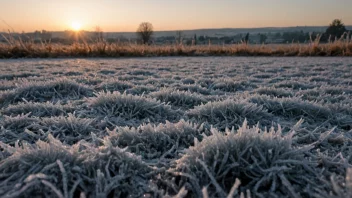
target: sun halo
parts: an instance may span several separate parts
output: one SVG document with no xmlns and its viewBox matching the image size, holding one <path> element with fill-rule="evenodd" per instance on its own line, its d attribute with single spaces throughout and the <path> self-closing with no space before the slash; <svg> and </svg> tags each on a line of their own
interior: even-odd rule
<svg viewBox="0 0 352 198">
<path fill-rule="evenodd" d="M 79 31 L 81 28 L 81 23 L 77 21 L 73 21 L 71 24 L 71 28 L 75 31 Z"/>
</svg>

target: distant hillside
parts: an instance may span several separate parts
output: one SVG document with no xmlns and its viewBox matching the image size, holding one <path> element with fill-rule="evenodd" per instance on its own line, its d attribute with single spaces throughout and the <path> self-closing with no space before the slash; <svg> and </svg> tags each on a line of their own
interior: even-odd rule
<svg viewBox="0 0 352 198">
<path fill-rule="evenodd" d="M 183 35 L 186 37 L 192 37 L 196 34 L 198 36 L 220 37 L 229 36 L 233 36 L 237 34 L 244 34 L 248 33 L 252 34 L 265 33 L 277 33 L 302 31 L 305 32 L 325 32 L 328 26 L 299 26 L 295 27 L 278 27 L 256 28 L 234 28 L 212 29 L 206 29 L 186 30 L 182 30 Z M 117 38 L 121 37 L 128 38 L 135 38 L 136 36 L 135 32 L 110 32 L 105 34 L 107 38 Z M 156 31 L 153 37 L 158 37 L 175 36 L 177 31 Z M 346 26 L 347 30 L 352 30 L 352 26 Z"/>
</svg>

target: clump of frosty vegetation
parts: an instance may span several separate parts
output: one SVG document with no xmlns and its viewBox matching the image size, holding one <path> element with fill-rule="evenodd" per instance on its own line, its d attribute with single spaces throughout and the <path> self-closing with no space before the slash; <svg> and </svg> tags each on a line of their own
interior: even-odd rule
<svg viewBox="0 0 352 198">
<path fill-rule="evenodd" d="M 14 117 L 8 116 L 4 116 L 4 118 L 0 120 L 0 141 L 4 143 L 13 145 L 17 142 L 20 142 L 24 140 L 30 142 L 37 140 L 32 135 L 28 133 L 29 129 L 31 131 L 38 131 L 40 127 L 38 125 L 39 121 L 40 123 L 40 118 L 31 117 L 30 118 L 28 114 L 24 115 L 19 115 Z"/>
<path fill-rule="evenodd" d="M 214 79 L 207 77 L 203 75 L 203 78 L 200 78 L 197 82 L 200 86 L 207 89 L 214 83 Z"/>
<path fill-rule="evenodd" d="M 79 76 L 83 75 L 83 73 L 78 71 L 68 71 L 63 74 L 66 76 Z"/>
<path fill-rule="evenodd" d="M 192 118 L 201 123 L 205 122 L 223 131 L 226 128 L 236 127 L 237 129 L 242 123 L 246 118 L 250 124 L 254 125 L 258 123 L 265 126 L 271 126 L 273 116 L 267 112 L 267 110 L 262 106 L 251 103 L 244 101 L 232 99 L 227 99 L 222 101 L 209 102 L 203 105 L 197 106 L 193 109 L 189 110 L 186 114 L 189 118 L 193 119 Z"/>
<path fill-rule="evenodd" d="M 87 101 L 88 105 L 92 110 L 92 115 L 97 116 L 111 118 L 113 118 L 109 120 L 121 120 L 122 125 L 126 125 L 133 126 L 138 123 L 149 122 L 157 123 L 164 122 L 166 120 L 173 121 L 178 120 L 180 116 L 180 111 L 172 110 L 170 106 L 160 102 L 155 99 L 149 98 L 142 96 L 137 96 L 124 93 L 122 94 L 118 92 L 100 92 L 96 94 L 96 97 L 88 98 Z"/>
<path fill-rule="evenodd" d="M 286 80 L 287 79 L 281 76 L 279 77 L 274 77 L 270 79 L 267 79 L 266 83 L 271 84 L 279 84 L 281 82 Z"/>
<path fill-rule="evenodd" d="M 251 88 L 255 88 L 256 87 L 254 84 L 250 84 L 247 80 L 243 80 L 235 81 L 232 79 L 224 79 L 213 83 L 209 88 L 215 90 L 219 90 L 227 92 L 245 91 Z"/>
<path fill-rule="evenodd" d="M 155 74 L 155 73 L 150 71 L 139 69 L 135 69 L 127 73 L 132 76 L 138 75 L 137 76 L 139 75 L 146 76 L 154 76 Z"/>
<path fill-rule="evenodd" d="M 96 86 L 102 83 L 103 81 L 104 80 L 99 77 L 93 76 L 89 75 L 91 76 L 77 77 L 76 76 L 75 81 L 79 83 L 86 84 L 84 85 Z"/>
<path fill-rule="evenodd" d="M 190 184 L 190 189 L 197 195 L 201 195 L 201 187 L 206 187 L 210 197 L 224 197 L 230 192 L 237 179 L 241 181 L 241 186 L 238 191 L 245 192 L 248 190 L 254 195 L 260 197 L 294 197 L 307 196 L 314 189 L 324 189 L 325 185 L 319 180 L 319 176 L 317 170 L 317 162 L 310 161 L 306 158 L 306 154 L 312 147 L 306 147 L 298 148 L 292 146 L 292 133 L 283 137 L 280 128 L 277 132 L 273 128 L 269 131 L 264 131 L 256 127 L 250 129 L 245 121 L 243 126 L 236 131 L 228 131 L 224 134 L 212 129 L 213 135 L 203 139 L 203 141 L 188 149 L 181 159 L 176 161 L 177 163 L 175 170 L 182 178 Z"/>
<path fill-rule="evenodd" d="M 192 78 L 186 78 L 181 80 L 183 84 L 195 84 L 196 81 Z"/>
<path fill-rule="evenodd" d="M 267 96 L 257 96 L 255 95 L 248 98 L 247 100 L 253 103 L 264 106 L 269 112 L 276 116 L 282 117 L 292 121 L 297 121 L 302 118 L 308 123 L 310 124 L 310 128 L 315 128 L 323 124 L 324 126 L 331 127 L 337 126 L 338 127 L 345 130 L 350 130 L 352 125 L 352 116 L 347 109 L 346 111 L 342 106 L 327 104 L 319 103 L 311 101 L 305 101 L 295 97 L 291 98 L 274 98 Z M 349 105 L 346 106 L 348 110 Z"/>
<path fill-rule="evenodd" d="M 92 133 L 100 137 L 102 133 L 99 129 L 98 125 L 95 120 L 87 118 L 78 118 L 71 114 L 68 114 L 68 116 L 60 116 L 56 117 L 44 118 L 40 119 L 36 117 L 31 117 L 27 114 L 28 115 L 21 115 L 14 117 L 5 116 L 3 120 L 0 123 L 1 126 L 0 131 L 0 141 L 13 145 L 17 142 L 24 142 L 33 143 L 39 140 L 46 140 L 49 134 L 62 141 L 67 144 L 71 145 L 81 140 L 90 141 Z"/>
<path fill-rule="evenodd" d="M 208 89 L 207 89 L 195 84 L 191 85 L 180 85 L 176 86 L 176 89 L 182 91 L 188 91 L 194 93 L 196 93 L 204 95 L 210 95 L 211 93 L 212 92 Z"/>
<path fill-rule="evenodd" d="M 12 89 L 16 88 L 15 83 L 14 81 L 2 80 L 0 80 L 0 91 L 3 91 Z"/>
<path fill-rule="evenodd" d="M 127 94 L 137 95 L 148 94 L 150 93 L 158 90 L 155 86 L 145 85 L 139 85 L 127 90 L 126 91 Z"/>
<path fill-rule="evenodd" d="M 261 95 L 265 95 L 277 97 L 292 97 L 293 95 L 293 93 L 286 89 L 275 88 L 271 87 L 261 87 L 257 89 L 253 91 L 254 92 Z"/>
<path fill-rule="evenodd" d="M 301 90 L 297 91 L 295 94 L 295 96 L 300 98 L 304 100 L 315 101 L 327 101 L 325 100 L 333 97 L 330 95 L 325 94 L 321 89 L 313 88 L 315 89 Z"/>
<path fill-rule="evenodd" d="M 149 124 L 139 126 L 138 128 L 132 127 L 118 127 L 111 131 L 109 131 L 109 135 L 105 137 L 105 141 L 110 142 L 113 146 L 117 146 L 121 148 L 127 147 L 127 150 L 138 155 L 141 155 L 143 159 L 154 159 L 155 162 L 162 163 L 170 159 L 179 158 L 178 154 L 187 148 L 194 145 L 195 140 L 201 141 L 207 133 L 202 126 L 198 126 L 195 124 L 182 120 L 176 123 L 165 122 L 166 124 L 153 125 Z"/>
<path fill-rule="evenodd" d="M 331 79 L 327 78 L 324 76 L 313 76 L 307 79 L 310 81 L 313 82 L 330 82 Z"/>
<path fill-rule="evenodd" d="M 102 69 L 104 70 L 100 70 L 99 73 L 105 75 L 115 74 L 116 72 L 117 71 L 110 70 L 106 70 Z"/>
<path fill-rule="evenodd" d="M 330 192 L 328 195 L 326 192 L 322 191 L 317 191 L 314 195 L 314 197 L 319 198 L 333 198 L 350 197 L 352 194 L 352 168 L 350 167 L 351 168 L 347 168 L 345 178 L 342 178 L 336 175 L 332 175 L 330 179 L 330 184 L 332 187 Z"/>
<path fill-rule="evenodd" d="M 307 122 L 312 123 L 319 121 L 323 122 L 333 117 L 333 112 L 328 108 L 318 103 L 314 102 L 307 101 L 303 101 L 299 98 L 275 98 L 267 96 L 261 95 L 263 96 L 255 96 L 249 97 L 248 101 L 259 105 L 263 105 L 271 113 L 278 116 L 282 116 L 288 118 L 298 120 L 303 117 Z"/>
<path fill-rule="evenodd" d="M 334 112 L 334 116 L 331 120 L 330 122 L 334 125 L 336 125 L 342 129 L 349 131 L 352 129 L 352 107 L 351 103 L 343 104 L 345 103 L 337 104 L 339 103 L 331 104 L 328 103 L 324 105 L 328 108 L 333 112 Z"/>
<path fill-rule="evenodd" d="M 43 103 L 29 102 L 25 102 L 23 103 L 19 103 L 15 105 L 10 105 L 2 110 L 1 112 L 5 115 L 13 116 L 17 115 L 26 114 L 30 114 L 30 116 L 39 117 L 49 117 L 53 116 L 68 115 L 66 114 L 74 111 L 74 107 L 70 104 L 64 105 L 62 105 L 58 103 L 47 102 Z"/>
<path fill-rule="evenodd" d="M 351 88 L 344 86 L 324 86 L 320 87 L 321 90 L 327 94 L 334 95 L 347 95 L 345 94 L 351 95 L 352 93 L 352 92 Z"/>
<path fill-rule="evenodd" d="M 322 101 L 326 103 L 350 103 L 351 101 L 351 96 L 347 94 L 337 95 L 328 94 L 322 90 L 324 89 L 322 88 L 318 88 L 320 89 L 315 88 L 314 89 L 304 90 L 297 91 L 295 94 L 296 97 L 299 97 L 304 100 L 315 101 Z"/>
<path fill-rule="evenodd" d="M 15 89 L 13 90 L 3 92 L 0 96 L 0 101 L 1 105 L 0 106 L 4 106 L 8 104 L 12 104 L 23 100 L 35 102 L 54 101 L 67 98 L 72 99 L 76 99 L 92 95 L 92 89 L 89 88 L 74 81 L 64 78 L 45 82 L 25 81 Z"/>
<path fill-rule="evenodd" d="M 160 91 L 154 92 L 150 94 L 151 97 L 156 98 L 156 99 L 169 104 L 176 107 L 180 107 L 186 109 L 192 108 L 195 106 L 197 106 L 207 102 L 207 101 L 204 96 L 186 91 L 188 92 L 169 89 L 161 89 Z"/>
<path fill-rule="evenodd" d="M 269 79 L 273 77 L 274 76 L 270 73 L 257 73 L 259 74 L 255 74 L 250 77 L 252 77 L 260 79 Z"/>
<path fill-rule="evenodd" d="M 289 80 L 285 81 L 279 82 L 274 85 L 274 87 L 279 88 L 290 88 L 294 90 L 305 90 L 314 88 L 317 85 L 314 85 L 308 82 L 304 82 L 297 80 Z"/>
<path fill-rule="evenodd" d="M 24 73 L 10 74 L 6 74 L 0 75 L 0 80 L 12 80 L 20 78 L 36 77 L 40 76 L 40 75 L 36 73 L 22 72 Z"/>
<path fill-rule="evenodd" d="M 106 197 L 110 196 L 115 197 L 141 197 L 147 193 L 155 196 L 159 193 L 156 188 L 150 180 L 153 174 L 153 169 L 144 163 L 140 158 L 117 147 L 104 146 L 96 148 L 82 142 L 69 147 L 64 145 L 53 137 L 49 135 L 48 143 L 40 141 L 33 145 L 26 144 L 21 147 L 11 147 L 0 142 L 0 147 L 11 155 L 0 162 L 0 180 L 5 182 L 0 182 L 0 197 L 7 197 L 75 197 L 79 196 L 88 197 Z"/>
<path fill-rule="evenodd" d="M 141 81 L 146 79 L 147 78 L 143 76 L 127 75 L 128 74 L 124 75 L 118 76 L 118 80 L 125 81 Z"/>
<path fill-rule="evenodd" d="M 47 137 L 48 133 L 54 136 L 54 137 L 67 144 L 71 145 L 78 142 L 78 141 L 83 140 L 90 141 L 92 133 L 100 137 L 102 132 L 96 128 L 96 121 L 92 119 L 86 118 L 78 118 L 71 114 L 68 114 L 68 116 L 62 116 L 47 118 L 43 118 L 40 123 L 40 127 Z"/>
<path fill-rule="evenodd" d="M 107 81 L 100 84 L 96 89 L 97 90 L 112 91 L 116 91 L 123 92 L 133 87 L 133 84 L 130 83 L 126 81 L 114 80 L 109 80 L 111 81 Z"/>
</svg>

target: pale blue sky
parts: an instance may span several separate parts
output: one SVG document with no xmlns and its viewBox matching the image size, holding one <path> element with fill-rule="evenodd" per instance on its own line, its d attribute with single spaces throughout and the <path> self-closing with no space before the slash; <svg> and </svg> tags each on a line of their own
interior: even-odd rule
<svg viewBox="0 0 352 198">
<path fill-rule="evenodd" d="M 135 31 L 139 23 L 145 21 L 151 22 L 154 26 L 155 30 L 172 30 L 187 29 L 210 28 L 242 28 L 251 27 L 316 26 L 327 25 L 335 18 L 342 19 L 346 25 L 352 25 L 352 0 L 0 0 L 0 19 L 5 21 L 17 31 L 29 31 L 45 29 L 50 30 L 60 30 L 71 29 L 72 22 L 76 21 L 82 24 L 82 29 L 91 30 L 98 25 L 105 31 Z M 0 21 L 0 31 L 8 29 L 6 24 Z"/>
</svg>

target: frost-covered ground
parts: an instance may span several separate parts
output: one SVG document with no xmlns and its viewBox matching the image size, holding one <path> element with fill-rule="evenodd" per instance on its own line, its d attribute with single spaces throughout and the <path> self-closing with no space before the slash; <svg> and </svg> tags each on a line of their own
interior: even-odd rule
<svg viewBox="0 0 352 198">
<path fill-rule="evenodd" d="M 280 58 L 210 57 L 204 58 L 73 59 L 60 59 L 2 60 L 0 66 L 0 197 L 27 197 L 32 196 L 85 197 L 199 197 L 203 196 L 216 197 L 236 196 L 257 197 L 347 197 L 352 194 L 352 128 L 352 58 Z"/>
</svg>

